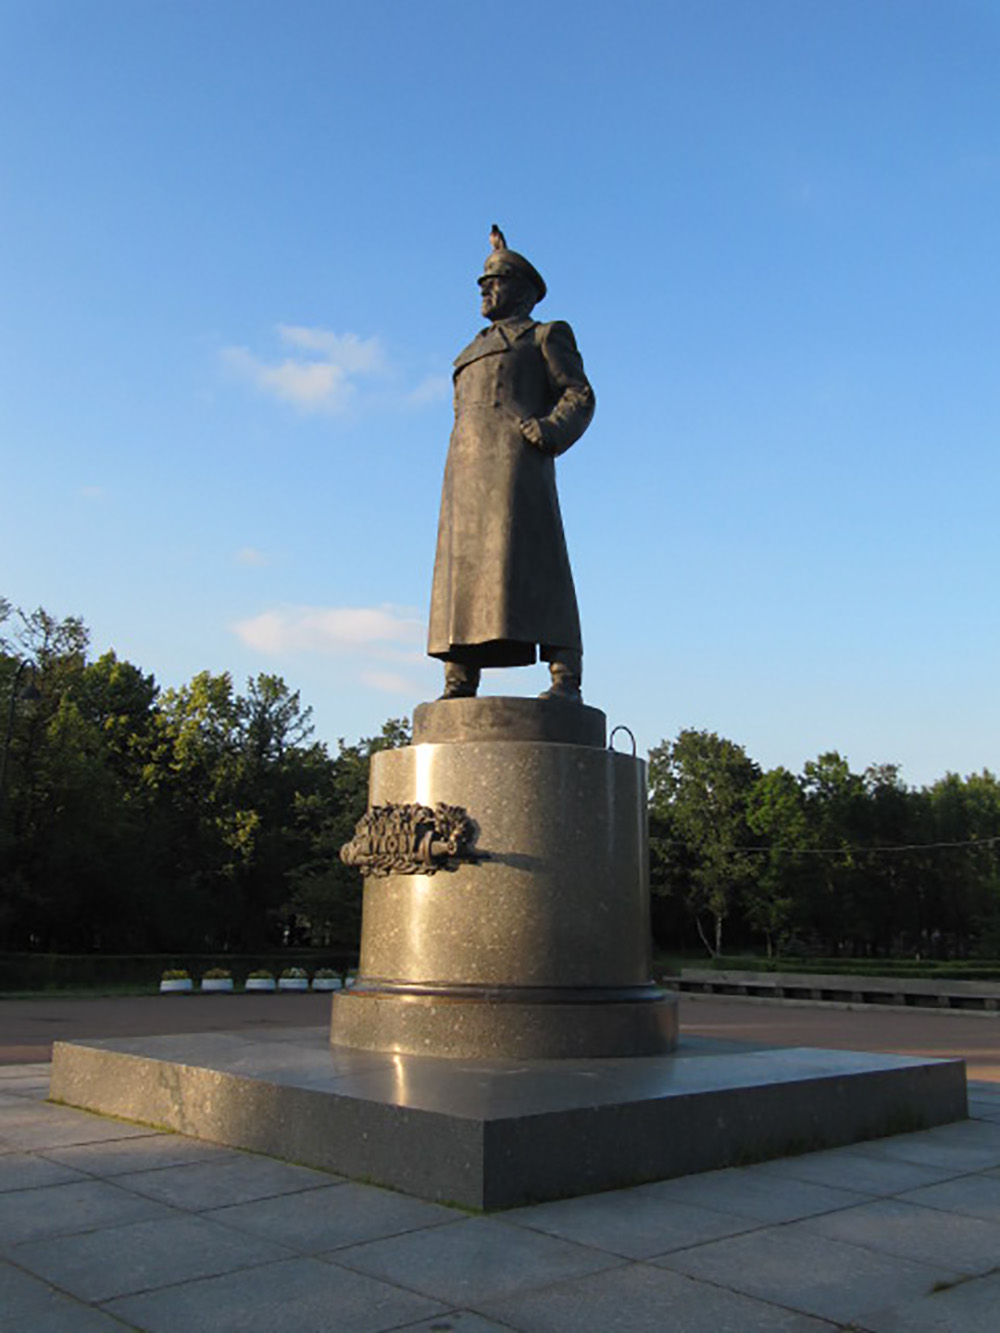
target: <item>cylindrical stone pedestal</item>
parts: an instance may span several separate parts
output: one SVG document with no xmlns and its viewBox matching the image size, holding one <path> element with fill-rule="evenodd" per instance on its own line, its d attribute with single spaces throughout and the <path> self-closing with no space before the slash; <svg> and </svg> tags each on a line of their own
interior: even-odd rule
<svg viewBox="0 0 1000 1333">
<path fill-rule="evenodd" d="M 676 1045 L 676 999 L 651 984 L 645 763 L 603 747 L 604 719 L 598 710 L 554 701 L 486 698 L 424 704 L 415 714 L 414 745 L 373 756 L 368 808 L 410 804 L 462 806 L 478 827 L 474 861 L 459 861 L 432 874 L 369 875 L 365 881 L 360 969 L 357 985 L 333 999 L 331 1038 L 335 1044 L 367 1049 L 468 1058 L 582 1058 L 662 1054 Z"/>
</svg>

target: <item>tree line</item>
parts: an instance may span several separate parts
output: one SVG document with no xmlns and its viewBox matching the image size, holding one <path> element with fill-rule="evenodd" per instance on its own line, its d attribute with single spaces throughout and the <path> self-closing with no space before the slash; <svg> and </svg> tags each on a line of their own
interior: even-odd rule
<svg viewBox="0 0 1000 1333">
<path fill-rule="evenodd" d="M 181 688 L 161 690 L 153 677 L 110 651 L 91 661 L 88 630 L 80 618 L 21 611 L 0 600 L 0 949 L 63 952 L 245 952 L 287 943 L 356 946 L 360 919 L 361 876 L 341 864 L 338 853 L 365 809 L 370 755 L 409 742 L 406 719 L 388 720 L 379 736 L 338 744 L 335 754 L 313 739 L 311 711 L 278 675 L 260 673 L 239 693 L 229 673 L 201 672 Z M 945 957 L 1000 954 L 1000 782 L 988 771 L 962 778 L 950 773 L 929 787 L 909 788 L 891 763 L 853 772 L 838 752 L 823 753 L 796 775 L 782 767 L 764 771 L 738 744 L 707 731 L 685 730 L 649 752 L 650 865 L 654 931 L 664 948 L 721 952 L 747 948 L 778 954 Z"/>
<path fill-rule="evenodd" d="M 928 787 L 912 788 L 902 782 L 897 764 L 878 764 L 856 773 L 836 750 L 821 754 L 796 775 L 781 766 L 765 771 L 738 744 L 708 731 L 683 730 L 673 742 L 665 741 L 650 752 L 651 878 L 656 929 L 662 937 L 689 943 L 699 940 L 710 954 L 762 947 L 769 954 L 808 953 L 821 956 L 941 958 L 1000 955 L 1000 781 L 988 770 L 962 778 L 951 772 Z"/>
<path fill-rule="evenodd" d="M 334 755 L 312 738 L 311 711 L 278 675 L 258 674 L 240 694 L 228 673 L 201 672 L 181 688 L 160 690 L 152 675 L 110 653 L 88 660 L 88 631 L 80 618 L 57 619 L 41 609 L 26 615 L 0 598 L 0 725 L 4 726 L 0 799 L 0 949 L 63 952 L 244 952 L 286 944 L 355 945 L 360 921 L 360 877 L 339 862 L 338 851 L 365 809 L 370 754 L 409 740 L 405 721 L 389 720 L 380 736 L 340 745 Z"/>
</svg>

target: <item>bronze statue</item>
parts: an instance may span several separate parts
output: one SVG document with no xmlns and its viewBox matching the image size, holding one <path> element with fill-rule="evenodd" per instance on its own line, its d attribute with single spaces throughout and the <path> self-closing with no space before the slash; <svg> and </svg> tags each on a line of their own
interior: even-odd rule
<svg viewBox="0 0 1000 1333">
<path fill-rule="evenodd" d="M 594 399 L 570 325 L 563 322 L 540 323 L 530 317 L 534 306 L 547 294 L 543 278 L 526 258 L 509 248 L 495 223 L 490 236 L 492 247 L 481 276 L 482 314 L 492 322 L 456 357 L 454 375 L 455 420 L 444 477 L 430 615 L 428 654 L 445 661 L 445 699 L 475 696 L 483 667 L 527 665 L 536 662 L 536 650 L 550 666 L 551 686 L 542 697 L 581 701 L 582 645 L 577 604 L 558 501 L 554 460 L 581 437 L 593 417 Z"/>
</svg>

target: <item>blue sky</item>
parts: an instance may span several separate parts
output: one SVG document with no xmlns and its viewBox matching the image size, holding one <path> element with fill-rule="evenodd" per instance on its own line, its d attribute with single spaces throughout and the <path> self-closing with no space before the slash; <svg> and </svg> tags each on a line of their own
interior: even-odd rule
<svg viewBox="0 0 1000 1333">
<path fill-rule="evenodd" d="M 545 275 L 550 293 L 535 315 L 571 321 L 599 400 L 593 427 L 559 465 L 563 513 L 584 623 L 586 698 L 635 731 L 642 750 L 690 725 L 732 737 L 768 768 L 838 748 L 855 766 L 896 761 L 911 784 L 998 765 L 998 561 L 1000 5 L 988 0 L 682 0 L 492 5 L 448 0 L 0 0 L 0 592 L 17 604 L 85 618 L 96 654 L 110 647 L 172 686 L 200 671 L 279 672 L 314 708 L 318 737 L 355 739 L 439 693 L 440 668 L 422 656 L 441 479 L 451 419 L 450 360 L 480 326 L 476 285 L 494 220 Z M 486 690 L 529 695 L 545 687 L 543 667 L 490 675 Z"/>
</svg>

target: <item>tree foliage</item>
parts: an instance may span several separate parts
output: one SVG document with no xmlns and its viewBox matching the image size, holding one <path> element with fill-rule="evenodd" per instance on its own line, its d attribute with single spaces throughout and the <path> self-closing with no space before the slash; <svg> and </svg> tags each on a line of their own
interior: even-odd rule
<svg viewBox="0 0 1000 1333">
<path fill-rule="evenodd" d="M 988 771 L 962 778 L 951 773 L 929 788 L 912 789 L 903 784 L 896 764 L 874 765 L 857 774 L 841 754 L 831 750 L 806 763 L 798 776 L 781 767 L 763 773 L 738 745 L 707 732 L 686 731 L 650 752 L 650 798 L 653 894 L 671 903 L 675 945 L 692 927 L 713 954 L 720 952 L 723 926 L 739 947 L 765 946 L 768 955 L 789 951 L 848 956 L 964 956 L 976 951 L 997 953 L 1000 942 L 1000 782 Z M 707 916 L 715 927 L 710 938 L 703 928 Z"/>
<path fill-rule="evenodd" d="M 713 953 L 721 953 L 724 923 L 731 913 L 743 885 L 753 876 L 753 860 L 742 850 L 751 841 L 747 821 L 747 800 L 760 771 L 741 747 L 710 732 L 684 730 L 673 743 L 665 742 L 650 753 L 649 765 L 651 818 L 656 830 L 651 834 L 661 858 L 669 845 L 683 846 L 687 899 L 702 938 Z M 711 921 L 712 941 L 705 936 L 703 921 L 707 917 Z"/>
<path fill-rule="evenodd" d="M 365 808 L 369 755 L 409 738 L 405 720 L 387 723 L 381 736 L 350 746 L 341 741 L 337 756 L 312 739 L 311 711 L 278 675 L 259 674 L 239 693 L 228 673 L 201 672 L 183 687 L 161 691 L 152 676 L 109 652 L 89 662 L 87 630 L 79 618 L 56 619 L 41 609 L 25 615 L 0 598 L 0 708 L 5 725 L 5 772 L 0 798 L 0 948 L 75 951 L 243 950 L 306 939 L 351 946 L 357 939 L 361 878 L 341 865 L 337 853 Z"/>
</svg>

